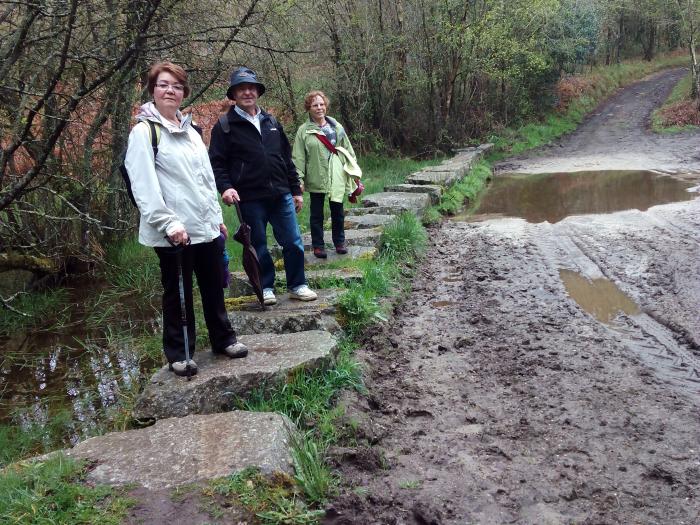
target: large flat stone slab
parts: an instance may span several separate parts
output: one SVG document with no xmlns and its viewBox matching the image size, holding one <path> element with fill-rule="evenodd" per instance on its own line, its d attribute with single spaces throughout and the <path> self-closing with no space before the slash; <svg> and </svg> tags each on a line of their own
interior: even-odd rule
<svg viewBox="0 0 700 525">
<path fill-rule="evenodd" d="M 343 286 L 347 287 L 350 283 L 362 281 L 363 274 L 359 270 L 352 268 L 340 268 L 337 269 L 306 270 L 305 274 L 310 287 L 318 292 L 317 288 L 326 288 L 330 286 Z M 229 287 L 229 297 L 234 297 L 253 296 L 254 292 L 245 273 L 243 272 L 232 272 L 231 277 L 231 283 Z M 286 289 L 286 281 L 284 276 L 284 272 L 277 272 L 275 285 L 277 290 Z"/>
<path fill-rule="evenodd" d="M 377 256 L 378 248 L 374 246 L 348 246 L 348 254 L 340 255 L 333 250 L 327 250 L 327 259 L 320 259 L 315 257 L 312 252 L 306 251 L 305 254 L 305 265 L 313 267 L 316 266 L 323 266 L 331 264 L 341 263 L 345 261 L 356 260 L 370 260 Z"/>
<path fill-rule="evenodd" d="M 361 229 L 368 229 L 385 226 L 396 220 L 396 215 L 368 214 L 362 215 L 346 216 L 344 222 L 344 226 L 346 230 Z"/>
<path fill-rule="evenodd" d="M 452 168 L 435 166 L 413 174 L 406 178 L 406 182 L 410 184 L 419 185 L 439 185 L 449 187 L 462 179 L 468 170 L 461 167 L 456 167 Z"/>
<path fill-rule="evenodd" d="M 369 229 L 353 229 L 345 231 L 345 242 L 346 246 L 378 246 L 383 229 L 380 227 Z M 312 247 L 310 234 L 304 234 L 302 237 L 305 251 L 310 251 Z M 324 241 L 327 248 L 334 248 L 330 231 L 324 231 Z"/>
<path fill-rule="evenodd" d="M 266 474 L 277 472 L 293 473 L 292 460 L 289 449 L 290 433 L 295 431 L 294 424 L 281 414 L 234 411 L 226 413 L 207 415 L 191 415 L 186 417 L 165 419 L 147 428 L 107 434 L 89 439 L 64 452 L 70 457 L 97 463 L 87 474 L 87 481 L 100 484 L 115 485 L 137 484 L 150 489 L 170 488 L 190 483 L 229 476 L 249 467 L 257 467 Z"/>
<path fill-rule="evenodd" d="M 214 355 L 210 352 L 198 352 L 194 357 L 199 367 L 199 373 L 189 381 L 170 372 L 166 365 L 154 374 L 137 400 L 132 416 L 137 420 L 164 419 L 195 414 L 210 414 L 231 410 L 235 397 L 244 396 L 257 387 L 273 388 L 283 383 L 291 372 L 300 368 L 311 369 L 328 366 L 333 360 L 337 347 L 337 340 L 331 333 L 323 331 L 308 331 L 290 334 L 262 334 L 239 337 L 251 350 L 246 358 L 234 359 Z"/>
<path fill-rule="evenodd" d="M 435 204 L 439 203 L 441 197 L 443 192 L 443 187 L 439 185 L 421 184 L 420 185 L 414 184 L 397 184 L 395 185 L 387 186 L 383 189 L 388 192 L 397 192 L 420 193 L 426 193 L 430 195 L 432 203 Z"/>
<path fill-rule="evenodd" d="M 386 192 L 385 192 L 368 195 L 364 200 L 365 207 L 380 207 L 393 209 L 395 213 L 406 212 L 410 212 L 421 217 L 427 207 L 430 206 L 431 200 L 430 196 L 425 193 Z"/>
<path fill-rule="evenodd" d="M 368 246 L 373 247 L 378 246 L 383 228 L 377 227 L 370 229 L 354 229 L 345 231 L 345 243 L 347 247 L 356 246 Z M 312 252 L 311 233 L 302 234 L 302 241 L 305 252 Z M 273 259 L 282 260 L 282 248 L 276 244 L 269 247 Z M 324 231 L 324 240 L 326 247 L 332 251 L 334 247 L 330 231 Z"/>
<path fill-rule="evenodd" d="M 341 329 L 335 318 L 335 305 L 339 296 L 345 291 L 341 289 L 323 289 L 315 290 L 318 295 L 318 300 L 305 302 L 289 298 L 289 293 L 276 293 L 277 305 L 267 306 L 263 312 L 256 298 L 251 297 L 251 301 L 240 303 L 234 306 L 227 306 L 231 323 L 236 333 L 242 335 L 275 333 L 279 334 L 301 332 L 312 330 L 324 330 L 333 333 L 338 333 Z"/>
<path fill-rule="evenodd" d="M 350 216 L 357 216 L 373 214 L 390 215 L 396 215 L 401 212 L 397 212 L 395 208 L 379 206 L 369 207 L 364 207 L 360 207 L 350 208 L 345 210 L 345 214 L 346 220 Z"/>
</svg>

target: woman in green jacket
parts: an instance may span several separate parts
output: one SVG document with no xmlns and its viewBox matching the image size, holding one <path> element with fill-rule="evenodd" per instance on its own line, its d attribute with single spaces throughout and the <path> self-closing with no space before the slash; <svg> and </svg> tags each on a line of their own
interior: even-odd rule
<svg viewBox="0 0 700 525">
<path fill-rule="evenodd" d="M 309 120 L 300 126 L 297 131 L 292 152 L 292 157 L 304 189 L 310 193 L 310 224 L 313 252 L 317 258 L 327 258 L 323 236 L 324 202 L 327 196 L 329 200 L 332 228 L 332 240 L 337 254 L 347 254 L 347 249 L 345 245 L 343 200 L 348 194 L 352 203 L 364 188 L 359 180 L 361 175 L 353 148 L 343 127 L 334 119 L 326 115 L 330 99 L 321 91 L 316 90 L 307 94 L 304 101 L 305 107 L 309 114 Z"/>
</svg>

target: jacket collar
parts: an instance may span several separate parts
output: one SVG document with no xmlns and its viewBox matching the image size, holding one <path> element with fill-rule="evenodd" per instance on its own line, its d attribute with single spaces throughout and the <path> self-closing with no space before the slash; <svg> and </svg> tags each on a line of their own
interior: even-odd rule
<svg viewBox="0 0 700 525">
<path fill-rule="evenodd" d="M 190 113 L 183 115 L 179 109 L 177 112 L 177 116 L 180 121 L 180 125 L 179 127 L 163 117 L 158 110 L 153 102 L 147 102 L 140 107 L 136 118 L 138 122 L 145 121 L 151 121 L 163 127 L 172 133 L 179 133 L 184 132 L 190 127 L 192 118 Z"/>
</svg>

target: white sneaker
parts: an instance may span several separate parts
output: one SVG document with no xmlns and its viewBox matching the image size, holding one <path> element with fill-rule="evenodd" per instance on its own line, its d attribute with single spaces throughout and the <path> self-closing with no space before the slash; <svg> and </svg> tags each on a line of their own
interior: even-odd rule
<svg viewBox="0 0 700 525">
<path fill-rule="evenodd" d="M 289 290 L 289 295 L 291 299 L 295 299 L 303 301 L 312 301 L 317 299 L 317 294 L 313 291 L 305 284 L 298 286 L 293 289 Z"/>
<path fill-rule="evenodd" d="M 272 288 L 267 288 L 263 289 L 263 301 L 264 305 L 274 305 L 278 302 L 277 301 L 276 297 Z"/>
<path fill-rule="evenodd" d="M 193 376 L 197 374 L 198 370 L 197 365 L 194 360 L 190 359 L 188 363 L 186 360 L 178 361 L 169 364 L 169 369 L 179 376 Z"/>
</svg>

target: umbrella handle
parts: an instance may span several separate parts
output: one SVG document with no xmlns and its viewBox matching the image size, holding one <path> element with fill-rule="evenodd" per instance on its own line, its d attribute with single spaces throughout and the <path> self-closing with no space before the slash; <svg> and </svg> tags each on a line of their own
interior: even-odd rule
<svg viewBox="0 0 700 525">
<path fill-rule="evenodd" d="M 239 202 L 235 201 L 234 202 L 238 218 L 240 224 L 243 224 L 244 222 L 243 220 Z"/>
</svg>

